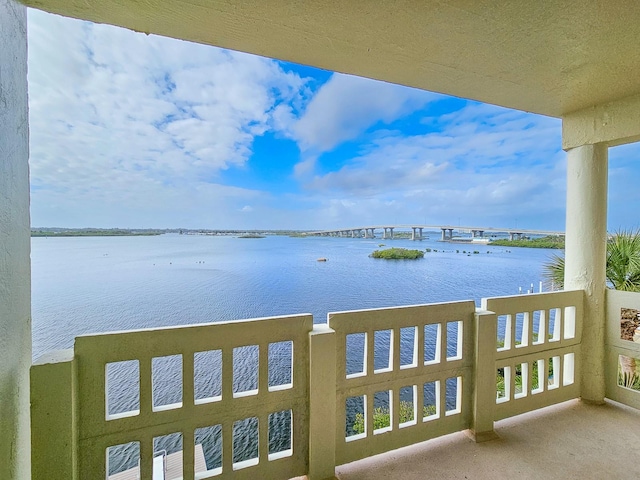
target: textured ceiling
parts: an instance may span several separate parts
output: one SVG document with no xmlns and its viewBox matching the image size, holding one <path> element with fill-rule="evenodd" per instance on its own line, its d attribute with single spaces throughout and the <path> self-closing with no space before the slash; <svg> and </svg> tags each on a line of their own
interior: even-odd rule
<svg viewBox="0 0 640 480">
<path fill-rule="evenodd" d="M 26 5 L 59 14 L 232 49 L 416 87 L 551 116 L 558 116 L 595 105 L 640 93 L 640 0 L 468 0 L 446 1 L 424 0 L 311 0 L 307 1 L 261 0 L 246 1 L 180 0 L 27 0 Z"/>
</svg>

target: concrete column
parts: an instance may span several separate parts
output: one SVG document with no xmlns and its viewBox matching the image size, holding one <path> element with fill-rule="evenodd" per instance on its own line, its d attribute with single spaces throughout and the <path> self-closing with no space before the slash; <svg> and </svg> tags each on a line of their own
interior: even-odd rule
<svg viewBox="0 0 640 480">
<path fill-rule="evenodd" d="M 394 229 L 392 226 L 390 229 L 390 239 L 393 239 L 394 237 L 394 232 L 393 234 Z"/>
<path fill-rule="evenodd" d="M 416 227 L 412 227 L 412 238 L 411 236 L 412 241 L 415 241 L 416 239 Z"/>
<path fill-rule="evenodd" d="M 310 384 L 309 399 L 309 465 L 308 480 L 314 480 L 335 479 L 336 423 L 336 396 L 334 392 L 336 383 L 336 339 L 335 331 L 329 328 L 327 324 L 319 324 L 313 326 L 313 331 L 309 333 L 310 362 L 309 367 L 309 380 Z"/>
<path fill-rule="evenodd" d="M 423 238 L 423 228 L 419 228 L 419 239 L 422 240 Z"/>
<path fill-rule="evenodd" d="M 582 341 L 581 377 L 582 385 L 582 399 L 595 403 L 603 403 L 605 392 L 604 368 L 605 312 L 607 215 L 608 150 L 605 144 L 596 144 L 573 148 L 567 152 L 567 184 L 565 270 L 564 284 L 566 289 L 584 289 L 585 296 Z"/>
<path fill-rule="evenodd" d="M 30 425 L 29 370 L 31 362 L 30 266 L 30 240 L 28 148 L 27 49 L 27 19 L 26 8 L 13 0 L 0 0 L 0 479 L 30 479 Z"/>
<path fill-rule="evenodd" d="M 446 240 L 446 230 L 447 229 L 443 228 L 440 230 L 442 231 L 441 240 L 444 241 Z"/>
</svg>

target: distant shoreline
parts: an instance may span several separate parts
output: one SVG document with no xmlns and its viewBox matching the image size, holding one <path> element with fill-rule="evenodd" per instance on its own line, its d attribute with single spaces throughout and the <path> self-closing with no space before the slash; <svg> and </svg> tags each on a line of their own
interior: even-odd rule
<svg viewBox="0 0 640 480">
<path fill-rule="evenodd" d="M 112 229 L 114 230 L 80 229 L 77 230 L 73 229 L 59 231 L 57 230 L 39 230 L 31 230 L 31 237 L 92 237 L 107 236 L 111 237 L 116 236 L 155 236 L 164 234 L 164 231 L 142 231 L 130 230 Z"/>
<path fill-rule="evenodd" d="M 564 237 L 560 236 L 547 236 L 545 237 L 539 238 L 512 240 L 493 240 L 488 244 L 493 246 L 514 247 L 536 248 L 555 249 L 565 249 L 565 244 Z"/>
</svg>

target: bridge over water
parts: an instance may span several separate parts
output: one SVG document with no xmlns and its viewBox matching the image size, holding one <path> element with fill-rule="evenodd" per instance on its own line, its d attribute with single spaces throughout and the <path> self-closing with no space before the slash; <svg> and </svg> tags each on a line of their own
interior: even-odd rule
<svg viewBox="0 0 640 480">
<path fill-rule="evenodd" d="M 537 235 L 543 235 L 564 236 L 564 232 L 560 231 L 507 228 L 468 226 L 436 225 L 404 224 L 387 224 L 383 225 L 374 225 L 307 232 L 303 235 L 316 236 L 331 236 L 361 238 L 376 238 L 376 230 L 382 230 L 382 239 L 394 239 L 394 230 L 411 231 L 411 240 L 419 240 L 423 239 L 423 231 L 441 231 L 441 241 L 453 240 L 453 234 L 454 230 L 470 233 L 472 238 L 483 238 L 485 233 L 509 235 L 509 240 L 520 239 L 526 236 Z"/>
</svg>

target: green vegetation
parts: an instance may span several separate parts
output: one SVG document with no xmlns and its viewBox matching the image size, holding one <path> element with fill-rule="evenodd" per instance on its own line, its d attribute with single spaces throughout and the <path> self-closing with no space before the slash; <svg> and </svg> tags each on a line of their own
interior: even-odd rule
<svg viewBox="0 0 640 480">
<path fill-rule="evenodd" d="M 564 236 L 545 236 L 546 237 L 516 240 L 493 240 L 489 243 L 495 246 L 518 247 L 538 248 L 559 249 L 565 249 L 565 243 Z"/>
<path fill-rule="evenodd" d="M 384 407 L 379 407 L 374 409 L 373 418 L 374 422 L 373 429 L 376 430 L 390 426 L 390 412 L 388 408 Z M 400 401 L 399 410 L 399 423 L 405 423 L 414 420 L 414 410 L 412 402 Z M 361 434 L 365 432 L 365 419 L 363 413 L 356 413 L 355 417 L 355 421 L 352 427 L 353 434 Z M 428 405 L 423 407 L 423 417 L 427 417 L 436 413 L 436 409 L 435 405 Z"/>
<path fill-rule="evenodd" d="M 98 236 L 146 236 L 161 235 L 165 231 L 153 230 L 141 230 L 119 229 L 100 229 L 96 228 L 76 229 L 32 229 L 31 234 L 32 237 L 75 237 Z"/>
<path fill-rule="evenodd" d="M 383 250 L 376 250 L 369 256 L 373 258 L 390 259 L 418 259 L 423 258 L 424 252 L 417 250 L 413 250 L 402 248 L 391 248 Z"/>
<path fill-rule="evenodd" d="M 635 231 L 619 231 L 610 238 L 607 244 L 606 261 L 606 274 L 607 280 L 613 289 L 627 291 L 640 292 L 640 230 Z M 543 275 L 548 283 L 552 283 L 557 288 L 562 289 L 564 285 L 564 257 L 555 254 L 544 266 Z"/>
<path fill-rule="evenodd" d="M 607 243 L 606 256 L 606 276 L 608 284 L 612 289 L 634 292 L 640 292 L 640 230 L 621 230 L 614 234 Z M 618 361 L 618 385 L 640 391 L 640 374 L 637 369 L 637 364 L 635 358 L 620 355 Z M 547 282 L 561 289 L 564 287 L 565 258 L 555 254 L 544 266 L 543 274 Z M 625 336 L 623 331 L 621 338 L 633 341 L 633 336 Z M 621 330 L 625 320 L 621 312 Z"/>
</svg>

